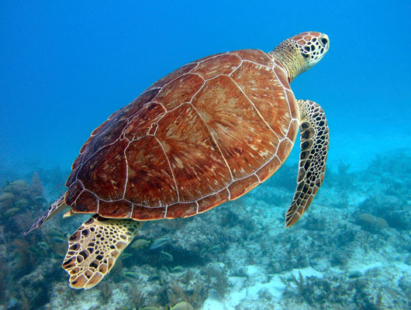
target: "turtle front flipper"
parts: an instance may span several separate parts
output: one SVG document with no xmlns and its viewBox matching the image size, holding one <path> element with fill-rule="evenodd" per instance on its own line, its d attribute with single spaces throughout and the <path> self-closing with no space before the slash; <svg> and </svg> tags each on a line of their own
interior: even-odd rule
<svg viewBox="0 0 411 310">
<path fill-rule="evenodd" d="M 317 103 L 307 100 L 298 100 L 300 115 L 301 149 L 298 175 L 297 180 L 297 187 L 293 199 L 293 201 L 286 214 L 286 227 L 290 227 L 297 222 L 308 208 L 322 183 L 324 178 L 325 169 L 328 151 L 329 141 L 329 130 L 324 111 Z"/>
<path fill-rule="evenodd" d="M 105 275 L 107 275 L 114 265 L 116 260 L 137 234 L 143 223 L 130 220 L 124 220 L 106 219 L 94 214 L 90 219 L 83 223 L 77 231 L 68 238 L 69 242 L 69 247 L 62 266 L 70 275 L 69 283 L 72 288 L 79 289 L 89 289 L 93 287 L 101 281 Z"/>
<path fill-rule="evenodd" d="M 33 229 L 39 228 L 48 220 L 63 209 L 67 207 L 65 203 L 65 198 L 64 200 L 65 195 L 64 194 L 58 198 L 49 208 L 49 209 L 40 216 L 24 234 L 25 235 L 29 234 Z"/>
</svg>

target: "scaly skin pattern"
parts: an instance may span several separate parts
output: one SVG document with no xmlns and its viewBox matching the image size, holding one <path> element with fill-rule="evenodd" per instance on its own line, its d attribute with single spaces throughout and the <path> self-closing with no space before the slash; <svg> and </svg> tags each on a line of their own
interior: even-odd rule
<svg viewBox="0 0 411 310">
<path fill-rule="evenodd" d="M 318 63 L 322 59 L 329 49 L 329 40 L 327 35 L 317 32 L 309 31 L 311 32 L 304 32 L 288 39 L 279 44 L 274 50 L 268 54 L 275 58 L 284 66 L 288 73 L 290 83 L 300 74 L 306 71 Z"/>
<path fill-rule="evenodd" d="M 63 209 L 67 207 L 64 203 L 64 195 L 63 195 L 57 199 L 48 209 L 48 210 L 41 215 L 32 225 L 24 234 L 25 235 L 26 235 L 36 228 L 40 228 L 43 224 L 45 222 L 48 220 Z"/>
<path fill-rule="evenodd" d="M 75 213 L 96 213 L 103 217 L 142 220 L 149 220 L 192 216 L 206 211 L 224 202 L 238 198 L 270 177 L 284 162 L 292 149 L 298 129 L 299 112 L 296 100 L 290 88 L 287 72 L 277 60 L 258 50 L 242 50 L 208 57 L 182 67 L 155 83 L 130 104 L 112 115 L 108 120 L 95 130 L 80 152 L 67 183 L 68 189 L 65 200 Z"/>
<path fill-rule="evenodd" d="M 293 201 L 286 215 L 286 227 L 295 224 L 307 209 L 323 180 L 328 147 L 328 128 L 324 113 L 319 105 L 311 101 L 296 101 L 289 84 L 296 76 L 314 65 L 322 58 L 329 48 L 328 36 L 315 32 L 306 32 L 286 40 L 268 54 L 258 50 L 243 50 L 206 57 L 182 67 L 155 83 L 131 103 L 110 116 L 108 120 L 95 130 L 80 151 L 66 184 L 69 189 L 33 225 L 27 232 L 39 227 L 54 214 L 69 205 L 73 213 L 95 213 L 69 239 L 69 248 L 62 266 L 70 275 L 70 287 L 88 289 L 99 283 L 112 268 L 117 258 L 138 233 L 142 224 L 137 221 L 194 216 L 225 202 L 238 198 L 273 175 L 287 158 L 294 144 L 299 126 L 301 130 L 301 153 L 297 187 Z"/>
<path fill-rule="evenodd" d="M 77 289 L 90 289 L 100 282 L 105 275 L 112 269 L 117 259 L 121 253 L 129 244 L 138 233 L 143 223 L 130 220 L 109 220 L 102 218 L 95 214 L 94 216 L 81 225 L 77 231 L 69 237 L 69 248 L 63 263 L 63 268 L 69 273 L 70 277 L 69 282 L 71 287 Z"/>
<path fill-rule="evenodd" d="M 290 227 L 297 222 L 308 208 L 322 183 L 324 179 L 329 143 L 329 131 L 327 121 L 323 109 L 315 102 L 307 100 L 298 100 L 300 110 L 301 120 L 300 126 L 301 144 L 301 149 L 299 167 L 299 171 L 297 179 L 297 187 L 294 196 L 293 201 L 286 214 L 286 227 Z"/>
</svg>

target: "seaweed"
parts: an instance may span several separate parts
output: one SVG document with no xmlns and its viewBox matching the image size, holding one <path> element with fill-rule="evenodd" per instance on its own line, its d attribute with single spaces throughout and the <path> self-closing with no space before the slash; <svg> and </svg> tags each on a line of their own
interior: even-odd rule
<svg viewBox="0 0 411 310">
<path fill-rule="evenodd" d="M 23 289 L 20 289 L 20 293 L 21 309 L 24 310 L 28 310 L 32 309 L 32 306 L 30 301 L 26 296 Z"/>
<path fill-rule="evenodd" d="M 293 274 L 291 274 L 291 280 L 296 286 L 297 287 L 299 296 L 303 298 L 310 306 L 313 302 L 313 297 L 314 292 L 313 287 L 310 283 L 310 279 L 313 279 L 308 277 L 304 278 L 301 272 L 299 272 L 299 274 L 298 278 Z"/>
<path fill-rule="evenodd" d="M 131 305 L 136 306 L 142 306 L 144 302 L 144 298 L 145 296 L 142 290 L 140 289 L 136 289 L 138 288 L 133 285 L 131 287 Z"/>
<path fill-rule="evenodd" d="M 100 287 L 101 304 L 103 305 L 107 304 L 111 297 L 112 297 L 113 293 L 113 292 L 109 283 L 105 282 L 104 281 Z"/>
<path fill-rule="evenodd" d="M 352 286 L 355 290 L 353 296 L 353 301 L 359 309 L 376 310 L 382 310 L 381 306 L 382 302 L 382 296 L 380 290 L 377 294 L 377 298 L 374 302 L 374 297 L 368 292 L 370 291 L 369 286 L 369 280 L 365 279 L 358 279 L 352 282 Z"/>
</svg>

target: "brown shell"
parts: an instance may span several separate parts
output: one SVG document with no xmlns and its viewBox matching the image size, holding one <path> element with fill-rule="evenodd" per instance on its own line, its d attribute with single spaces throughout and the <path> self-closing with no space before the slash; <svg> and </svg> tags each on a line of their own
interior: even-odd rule
<svg viewBox="0 0 411 310">
<path fill-rule="evenodd" d="M 227 201 L 240 197 L 271 176 L 283 163 L 292 149 L 298 129 L 298 114 L 297 103 L 290 88 L 287 74 L 280 64 L 265 53 L 258 50 L 243 50 L 207 57 L 180 68 L 155 83 L 131 103 L 110 116 L 108 120 L 95 130 L 82 148 L 72 168 L 72 172 L 67 181 L 66 203 L 77 213 L 95 213 L 108 218 L 131 218 L 137 220 L 184 217 L 196 215 Z"/>
</svg>

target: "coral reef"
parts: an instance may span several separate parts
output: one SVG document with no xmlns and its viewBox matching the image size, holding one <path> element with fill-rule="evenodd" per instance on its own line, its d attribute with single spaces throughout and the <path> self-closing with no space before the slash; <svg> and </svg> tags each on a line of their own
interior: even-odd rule
<svg viewBox="0 0 411 310">
<path fill-rule="evenodd" d="M 60 184 L 63 172 L 59 169 L 43 179 L 44 171 L 24 176 L 3 184 L 0 196 L 0 309 L 129 309 L 164 310 L 201 309 L 205 310 L 232 309 L 345 309 L 409 309 L 411 305 L 411 198 L 408 187 L 411 180 L 409 164 L 411 158 L 402 153 L 395 156 L 377 157 L 365 171 L 352 171 L 348 163 L 342 163 L 327 172 L 326 179 L 310 210 L 297 225 L 284 230 L 284 215 L 295 189 L 296 165 L 284 166 L 273 178 L 242 198 L 192 218 L 149 222 L 144 225 L 141 236 L 127 248 L 110 274 L 96 287 L 87 291 L 69 290 L 66 274 L 60 265 L 67 249 L 67 238 L 88 216 L 75 216 L 64 220 L 57 215 L 40 230 L 25 237 L 21 235 L 39 213 L 65 189 Z"/>
</svg>

